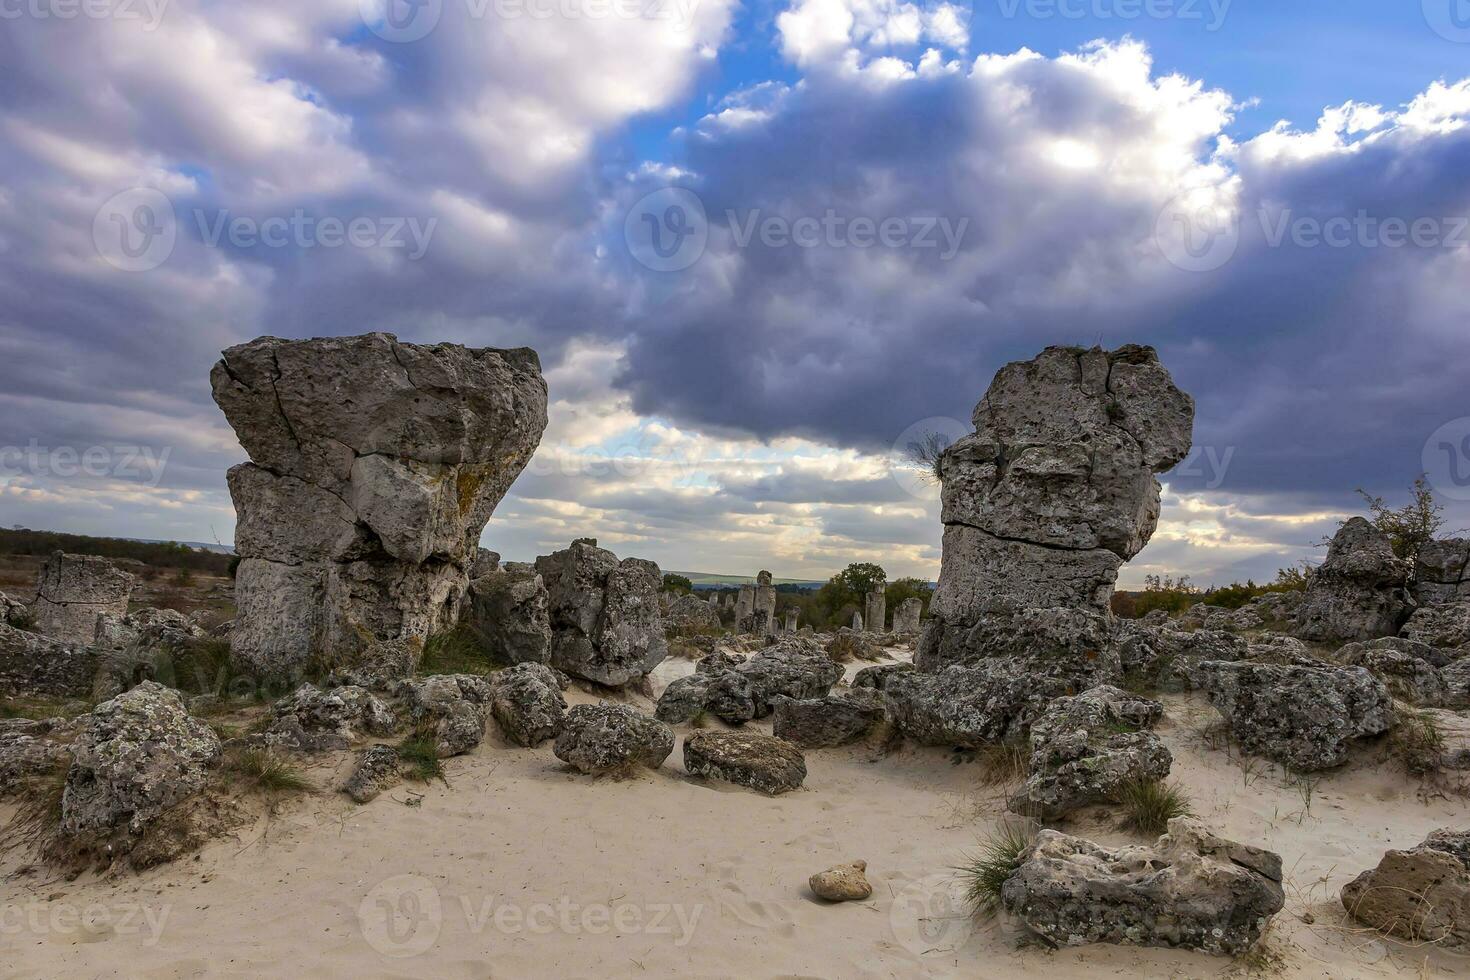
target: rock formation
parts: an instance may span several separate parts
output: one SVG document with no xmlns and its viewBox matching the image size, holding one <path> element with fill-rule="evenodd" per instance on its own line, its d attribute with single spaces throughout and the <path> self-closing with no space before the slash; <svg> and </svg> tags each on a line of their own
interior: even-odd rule
<svg viewBox="0 0 1470 980">
<path fill-rule="evenodd" d="M 753 628 L 748 632 L 768 636 L 775 635 L 776 631 L 775 613 L 776 609 L 776 596 L 771 572 L 762 569 L 757 576 L 753 611 L 754 619 Z"/>
<path fill-rule="evenodd" d="M 667 656 L 667 648 L 658 597 L 663 577 L 656 563 L 634 558 L 620 560 L 610 551 L 598 547 L 595 539 L 579 539 L 567 549 L 537 559 L 535 566 L 549 591 L 551 636 L 551 664 L 567 674 L 609 686 L 619 686 L 645 676 Z"/>
<path fill-rule="evenodd" d="M 892 631 L 899 634 L 917 634 L 919 630 L 923 604 L 921 598 L 906 598 L 894 609 Z"/>
<path fill-rule="evenodd" d="M 657 769 L 674 749 L 675 735 L 666 724 L 641 714 L 627 705 L 600 702 L 574 706 L 566 715 L 561 730 L 554 743 L 553 752 L 556 757 L 584 773 L 593 774 L 632 770 L 642 767 Z"/>
<path fill-rule="evenodd" d="M 798 628 L 799 616 L 799 609 L 792 607 L 786 611 L 784 626 L 784 632 L 788 634 L 796 632 Z"/>
<path fill-rule="evenodd" d="M 1190 449 L 1194 407 L 1191 398 L 1176 387 L 1151 348 L 1129 345 L 1114 351 L 1051 347 L 1032 360 L 1003 366 L 973 414 L 975 433 L 952 444 L 941 460 L 944 534 L 941 573 L 918 656 L 929 670 L 965 660 L 966 633 L 980 620 L 1020 609 L 1069 608 L 1106 616 L 1118 568 L 1145 547 L 1158 521 L 1160 488 L 1155 476 L 1179 463 Z"/>
<path fill-rule="evenodd" d="M 1414 943 L 1438 944 L 1462 952 L 1470 948 L 1470 832 L 1438 829 L 1420 844 L 1407 850 L 1389 850 L 1376 868 L 1364 872 L 1342 889 L 1341 902 L 1349 915 L 1374 929 L 1379 929 Z"/>
<path fill-rule="evenodd" d="M 134 583 L 133 576 L 119 569 L 108 559 L 96 556 L 67 554 L 57 550 L 43 564 L 38 579 L 38 593 L 34 606 L 36 628 L 45 635 L 64 643 L 91 644 L 96 634 L 98 616 L 106 614 L 120 619 L 125 616 Z"/>
<path fill-rule="evenodd" d="M 750 585 L 742 585 L 739 590 L 734 609 L 734 633 L 739 634 L 749 632 L 754 610 L 755 598 L 755 587 Z"/>
<path fill-rule="evenodd" d="M 1394 555 L 1389 538 L 1362 517 L 1356 517 L 1345 522 L 1333 538 L 1325 562 L 1311 573 L 1305 597 L 1298 611 L 1297 637 L 1335 644 L 1395 635 L 1413 610 L 1413 601 L 1408 591 L 1410 564 Z"/>
<path fill-rule="evenodd" d="M 881 586 L 868 592 L 865 597 L 864 612 L 864 623 L 867 630 L 873 632 L 880 633 L 885 631 L 886 618 L 886 600 L 884 588 Z"/>
<path fill-rule="evenodd" d="M 534 566 L 526 563 L 508 563 L 502 567 L 483 569 L 472 579 L 464 622 L 490 655 L 501 662 L 512 664 L 549 662 L 551 654 L 551 633 L 548 590 Z"/>
<path fill-rule="evenodd" d="M 683 748 L 685 769 L 691 774 L 728 782 L 774 796 L 799 788 L 808 774 L 803 755 L 797 747 L 784 739 L 753 732 L 731 732 L 697 731 L 686 737 Z"/>
<path fill-rule="evenodd" d="M 537 447 L 546 423 L 547 389 L 534 351 L 401 344 L 390 334 L 292 341 L 266 337 L 226 350 L 210 376 L 214 397 L 252 460 L 231 469 L 228 481 L 237 512 L 236 549 L 242 559 L 236 577 L 238 616 L 230 643 L 238 667 L 268 680 L 291 678 L 317 656 L 334 665 L 382 659 L 403 670 L 412 666 L 426 636 L 458 623 L 484 524 Z"/>
<path fill-rule="evenodd" d="M 1414 580 L 1414 597 L 1419 604 L 1424 606 L 1459 600 L 1470 600 L 1470 539 L 1458 538 L 1431 542 L 1420 549 L 1416 560 Z"/>
</svg>

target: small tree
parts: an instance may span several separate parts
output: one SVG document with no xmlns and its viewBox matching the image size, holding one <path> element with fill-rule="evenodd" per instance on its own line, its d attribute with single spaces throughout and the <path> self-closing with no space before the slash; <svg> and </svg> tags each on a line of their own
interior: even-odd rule
<svg viewBox="0 0 1470 980">
<path fill-rule="evenodd" d="M 885 592 L 885 600 L 888 608 L 894 609 L 903 601 L 910 598 L 918 598 L 922 601 L 925 613 L 932 595 L 932 589 L 928 582 L 914 577 L 905 577 L 897 580 L 886 587 Z"/>
<path fill-rule="evenodd" d="M 664 573 L 662 581 L 662 591 L 680 595 L 692 593 L 693 589 L 692 581 L 688 577 L 672 573 Z"/>
<path fill-rule="evenodd" d="M 851 563 L 834 580 L 849 600 L 860 606 L 868 592 L 885 587 L 887 578 L 885 570 L 879 565 L 872 563 Z"/>
<path fill-rule="evenodd" d="M 1444 524 L 1442 513 L 1445 508 L 1437 501 L 1425 475 L 1421 474 L 1412 485 L 1410 502 L 1397 509 L 1390 508 L 1383 497 L 1372 495 L 1360 488 L 1356 491 L 1364 500 L 1371 514 L 1372 524 L 1389 538 L 1395 555 L 1411 562 L 1415 560 L 1421 548 L 1434 540 Z"/>
</svg>

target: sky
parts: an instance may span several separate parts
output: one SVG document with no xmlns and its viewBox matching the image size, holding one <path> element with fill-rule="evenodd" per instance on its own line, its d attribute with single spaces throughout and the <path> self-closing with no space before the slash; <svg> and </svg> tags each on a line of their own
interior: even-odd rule
<svg viewBox="0 0 1470 980">
<path fill-rule="evenodd" d="M 1446 505 L 1450 531 L 1470 520 L 1470 3 L 1465 0 L 982 0 L 978 3 L 818 0 L 0 0 L 0 524 L 145 538 L 231 542 L 235 520 L 223 473 L 246 457 L 209 393 L 208 371 L 223 348 L 262 335 L 305 337 L 389 331 L 404 341 L 537 348 L 550 386 L 550 428 L 481 540 L 510 559 L 532 559 L 583 535 L 673 570 L 823 579 L 852 561 L 878 561 L 891 575 L 938 575 L 938 492 L 902 456 L 927 431 L 959 436 L 998 367 L 1054 344 L 1150 344 L 1197 405 L 1194 453 L 1166 475 L 1160 531 L 1119 578 L 1125 588 L 1160 573 L 1221 585 L 1321 557 L 1320 540 L 1360 507 L 1357 487 L 1399 502 L 1422 471 Z"/>
</svg>

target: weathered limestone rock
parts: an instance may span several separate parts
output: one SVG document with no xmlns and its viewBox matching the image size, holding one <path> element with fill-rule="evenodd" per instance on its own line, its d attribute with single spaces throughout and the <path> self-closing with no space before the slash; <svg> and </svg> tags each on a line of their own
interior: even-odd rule
<svg viewBox="0 0 1470 980">
<path fill-rule="evenodd" d="M 895 609 L 893 619 L 893 632 L 900 634 L 915 634 L 919 633 L 923 603 L 921 599 L 915 597 L 903 600 Z"/>
<path fill-rule="evenodd" d="M 42 695 L 62 697 L 90 697 L 98 667 L 98 654 L 94 648 L 59 641 L 33 632 L 22 630 L 0 623 L 0 695 Z"/>
<path fill-rule="evenodd" d="M 853 690 L 868 689 L 884 691 L 892 678 L 906 674 L 913 673 L 916 669 L 912 663 L 897 663 L 876 665 L 860 669 L 854 676 L 850 685 Z"/>
<path fill-rule="evenodd" d="M 716 632 L 721 628 L 717 608 L 712 604 L 693 595 L 683 595 L 671 599 L 664 615 L 665 630 L 672 635 L 683 635 Z"/>
<path fill-rule="evenodd" d="M 1347 644 L 1340 648 L 1333 657 L 1341 663 L 1353 663 L 1365 653 L 1376 652 L 1393 652 L 1424 662 L 1436 668 L 1442 668 L 1455 659 L 1454 652 L 1414 639 L 1402 637 L 1387 637 Z"/>
<path fill-rule="evenodd" d="M 693 720 L 702 713 L 708 713 L 732 725 L 739 725 L 756 717 L 756 704 L 750 679 L 739 670 L 732 669 L 718 673 L 699 672 L 675 680 L 666 687 L 656 706 L 655 718 L 669 724 L 677 724 Z"/>
<path fill-rule="evenodd" d="M 60 737 L 71 734 L 57 724 L 58 720 L 0 719 L 0 799 L 25 791 L 28 780 L 51 773 L 70 759 L 69 744 Z"/>
<path fill-rule="evenodd" d="M 59 829 L 62 836 L 97 853 L 115 855 L 130 851 L 152 822 L 172 806 L 204 789 L 209 770 L 221 753 L 220 740 L 205 723 L 188 715 L 178 694 L 152 682 L 148 682 L 97 706 L 89 716 L 72 747 L 73 761 L 66 778 Z"/>
<path fill-rule="evenodd" d="M 1169 821 L 1169 831 L 1153 845 L 1111 849 L 1050 830 L 1041 831 L 1016 872 L 1002 885 L 1003 906 L 1046 941 L 1065 946 L 1106 943 L 1193 949 L 1220 955 L 1235 955 L 1249 950 L 1284 903 L 1280 857 L 1271 852 L 1219 838 L 1193 818 L 1181 817 Z"/>
<path fill-rule="evenodd" d="M 754 620 L 753 628 L 748 631 L 761 635 L 775 635 L 776 631 L 775 611 L 776 607 L 776 593 L 772 583 L 773 579 L 771 572 L 762 569 L 757 576 L 753 610 Z"/>
<path fill-rule="evenodd" d="M 811 876 L 808 883 L 813 893 L 826 901 L 835 902 L 866 900 L 872 896 L 873 890 L 865 876 L 866 862 L 861 860 L 837 866 Z"/>
<path fill-rule="evenodd" d="M 1066 693 L 1077 693 L 1099 684 L 1117 682 L 1122 672 L 1115 625 L 1107 615 L 1088 609 L 1032 608 L 984 615 L 965 630 L 941 629 L 927 629 L 913 661 L 921 671 L 933 671 L 951 665 L 978 666 L 995 659 L 1025 658 L 1038 673 L 1066 680 L 1073 689 Z"/>
<path fill-rule="evenodd" d="M 843 676 L 843 669 L 833 662 L 814 644 L 807 645 L 793 636 L 764 649 L 736 669 L 750 681 L 757 718 L 764 718 L 773 711 L 775 699 L 780 696 L 801 700 L 824 697 Z"/>
<path fill-rule="evenodd" d="M 864 628 L 863 618 L 861 612 L 855 611 L 853 615 L 850 628 L 855 631 L 861 632 Z"/>
<path fill-rule="evenodd" d="M 522 563 L 507 563 L 506 565 L 480 574 L 471 581 L 465 624 L 493 657 L 512 664 L 549 662 L 551 654 L 551 633 L 548 589 L 533 565 Z"/>
<path fill-rule="evenodd" d="M 1146 623 L 1142 621 L 1119 621 L 1116 630 L 1116 648 L 1122 670 L 1127 674 L 1155 688 L 1192 687 L 1191 673 L 1196 665 L 1207 660 L 1233 661 L 1247 659 L 1250 655 L 1250 643 L 1246 638 L 1227 632 L 1203 629 L 1192 631 L 1178 630 L 1167 623 Z"/>
<path fill-rule="evenodd" d="M 1470 599 L 1470 538 L 1457 538 L 1431 542 L 1420 549 L 1416 561 L 1413 592 L 1416 600 L 1421 606 Z"/>
<path fill-rule="evenodd" d="M 1130 345 L 1111 352 L 1053 347 L 1029 361 L 1004 366 L 974 412 L 975 433 L 951 445 L 942 460 L 944 542 L 940 579 L 919 651 L 928 671 L 965 660 L 933 653 L 962 650 L 970 627 L 992 613 L 1029 608 L 1082 608 L 1106 617 L 1118 567 L 1144 547 L 1157 525 L 1160 487 L 1153 474 L 1169 470 L 1189 452 L 1194 409 L 1192 400 L 1175 386 L 1152 349 Z"/>
<path fill-rule="evenodd" d="M 784 632 L 788 634 L 797 632 L 799 619 L 799 610 L 794 607 L 787 609 L 785 617 L 784 628 Z"/>
<path fill-rule="evenodd" d="M 553 750 L 556 757 L 584 773 L 595 774 L 630 770 L 642 767 L 657 769 L 674 749 L 675 735 L 668 725 L 648 717 L 625 705 L 600 702 L 592 705 L 576 705 L 566 715 L 561 732 L 557 735 Z"/>
<path fill-rule="evenodd" d="M 535 352 L 400 343 L 390 334 L 292 341 L 266 337 L 227 350 L 210 375 L 214 396 L 253 461 L 231 469 L 228 481 L 237 512 L 236 550 L 242 556 L 235 583 L 239 613 L 230 643 L 238 668 L 274 682 L 295 678 L 314 656 L 327 656 L 333 666 L 348 666 L 399 647 L 385 659 L 410 668 L 426 636 L 453 626 L 460 619 L 472 566 L 479 560 L 478 538 L 493 510 L 533 454 L 546 424 L 547 390 Z"/>
<path fill-rule="evenodd" d="M 869 632 L 881 633 L 885 631 L 886 617 L 886 597 L 884 587 L 880 587 L 866 593 L 864 608 L 864 621 L 865 627 Z"/>
<path fill-rule="evenodd" d="M 1431 833 L 1425 841 L 1409 850 L 1389 850 L 1376 868 L 1364 872 L 1342 889 L 1341 900 L 1349 915 L 1367 925 L 1415 943 L 1432 943 L 1460 951 L 1470 948 L 1470 832 L 1443 829 Z"/>
<path fill-rule="evenodd" d="M 1435 647 L 1457 651 L 1456 656 L 1463 654 L 1470 655 L 1470 600 L 1447 602 L 1418 609 L 1410 617 L 1400 632 L 1401 637 Z"/>
<path fill-rule="evenodd" d="M 772 718 L 774 735 L 804 748 L 815 748 L 845 745 L 863 738 L 885 718 L 884 700 L 877 693 L 867 689 L 858 689 L 846 695 L 830 695 L 824 698 L 799 700 L 782 697 L 776 698 Z"/>
<path fill-rule="evenodd" d="M 1212 630 L 1241 631 L 1260 629 L 1265 625 L 1264 620 L 1249 606 L 1233 609 L 1209 605 L 1202 602 L 1191 605 L 1179 619 L 1180 628 L 1193 629 L 1203 628 Z"/>
<path fill-rule="evenodd" d="M 1344 523 L 1331 542 L 1326 560 L 1309 577 L 1307 592 L 1298 613 L 1298 624 L 1294 634 L 1303 639 L 1341 643 L 1395 635 L 1414 608 L 1407 587 L 1410 575 L 1409 564 L 1395 556 L 1388 537 L 1363 518 L 1357 516 Z"/>
<path fill-rule="evenodd" d="M 1029 779 L 1008 804 L 1010 811 L 1044 820 L 1055 820 L 1083 807 L 1112 800 L 1128 782 L 1164 779 L 1172 767 L 1172 755 L 1159 738 L 1148 730 L 1163 714 L 1162 704 L 1104 685 L 1077 696 L 1054 701 L 1031 729 Z"/>
<path fill-rule="evenodd" d="M 800 787 L 807 773 L 803 755 L 797 747 L 782 739 L 753 732 L 725 732 L 697 731 L 685 738 L 683 751 L 685 768 L 691 774 L 726 781 L 770 795 L 777 795 Z"/>
<path fill-rule="evenodd" d="M 655 563 L 631 557 L 620 562 L 612 552 L 599 548 L 593 539 L 580 539 L 567 549 L 537 559 L 536 564 L 549 592 L 552 635 L 551 664 L 567 674 L 610 686 L 619 686 L 645 676 L 665 658 L 668 650 L 658 598 L 663 576 Z"/>
<path fill-rule="evenodd" d="M 736 634 L 751 633 L 755 603 L 755 586 L 742 585 L 739 590 L 738 597 L 735 604 L 734 630 Z"/>
<path fill-rule="evenodd" d="M 1283 663 L 1205 661 L 1193 671 L 1195 683 L 1205 691 L 1245 750 L 1265 756 L 1300 772 L 1317 771 L 1342 764 L 1353 740 L 1382 734 L 1391 728 L 1396 717 L 1387 687 L 1363 667 L 1337 667 L 1307 658 L 1292 658 Z"/>
<path fill-rule="evenodd" d="M 0 625 L 6 625 L 17 628 L 30 627 L 34 625 L 34 614 L 29 605 L 0 591 Z"/>
<path fill-rule="evenodd" d="M 885 655 L 880 637 L 872 633 L 840 627 L 824 647 L 827 656 L 834 661 L 840 663 L 847 663 L 855 660 L 872 661 L 883 659 Z"/>
<path fill-rule="evenodd" d="M 888 673 L 883 688 L 893 721 L 902 734 L 922 744 L 973 748 L 987 743 L 1023 738 L 1048 704 L 1055 699 L 1078 693 L 1074 684 L 1035 669 L 1035 661 L 1018 658 L 1000 658 L 980 661 L 975 667 L 951 666 L 934 673 L 916 671 Z"/>
<path fill-rule="evenodd" d="M 38 593 L 34 606 L 36 628 L 49 637 L 65 643 L 89 644 L 94 641 L 99 614 L 109 614 L 118 618 L 125 616 L 134 581 L 133 576 L 119 569 L 108 559 L 96 556 L 67 554 L 57 550 L 47 559 L 38 577 Z"/>
<path fill-rule="evenodd" d="M 532 747 L 557 735 L 561 728 L 566 705 L 556 677 L 550 668 L 537 663 L 523 663 L 502 672 L 496 677 L 491 707 L 492 713 L 505 736 L 517 744 Z"/>
<path fill-rule="evenodd" d="M 358 804 L 365 804 L 398 782 L 401 777 L 401 764 L 397 749 L 387 745 L 375 745 L 366 749 L 361 755 L 353 772 L 343 786 L 343 791 Z"/>
<path fill-rule="evenodd" d="M 324 690 L 310 684 L 305 685 L 274 703 L 272 710 L 274 721 L 266 733 L 265 742 L 308 752 L 345 749 L 353 742 L 370 735 L 384 737 L 394 734 L 398 719 L 387 703 L 362 687 L 348 685 Z"/>
<path fill-rule="evenodd" d="M 721 654 L 706 657 L 696 664 L 696 674 L 676 680 L 668 685 L 658 703 L 655 716 L 666 723 L 675 724 L 690 720 L 705 711 L 733 725 L 770 715 L 780 698 L 801 700 L 825 697 L 844 672 L 819 649 L 809 646 L 799 637 L 787 637 L 747 660 L 740 660 Z"/>
<path fill-rule="evenodd" d="M 1365 668 L 1384 683 L 1392 696 L 1409 704 L 1429 707 L 1441 705 L 1445 700 L 1446 686 L 1439 670 L 1429 661 L 1391 647 L 1375 645 L 1384 643 L 1380 640 L 1349 644 L 1336 653 L 1336 660 L 1345 665 Z M 1399 638 L 1383 638 L 1394 642 Z"/>
<path fill-rule="evenodd" d="M 454 674 L 412 679 L 403 683 L 400 690 L 409 708 L 410 720 L 417 730 L 431 730 L 436 740 L 436 751 L 439 758 L 446 758 L 469 752 L 482 742 L 495 688 L 485 677 L 466 674 Z"/>
</svg>

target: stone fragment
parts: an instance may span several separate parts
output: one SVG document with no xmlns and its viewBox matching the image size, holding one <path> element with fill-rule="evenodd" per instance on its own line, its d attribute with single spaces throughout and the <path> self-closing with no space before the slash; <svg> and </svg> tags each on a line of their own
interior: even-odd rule
<svg viewBox="0 0 1470 980">
<path fill-rule="evenodd" d="M 1439 706 L 1445 701 L 1446 687 L 1440 671 L 1428 661 L 1393 648 L 1373 646 L 1380 641 L 1350 644 L 1341 649 L 1336 656 L 1337 661 L 1347 666 L 1364 667 L 1385 684 L 1390 694 L 1397 699 L 1419 706 Z"/>
<path fill-rule="evenodd" d="M 1399 633 L 1403 638 L 1447 650 L 1455 651 L 1454 656 L 1470 655 L 1470 600 L 1457 600 L 1420 608 L 1411 615 Z"/>
<path fill-rule="evenodd" d="M 99 664 L 98 653 L 94 648 L 62 642 L 37 633 L 0 624 L 0 695 L 35 695 L 84 698 L 91 696 Z"/>
<path fill-rule="evenodd" d="M 43 634 L 64 643 L 91 644 L 96 634 L 98 615 L 109 614 L 118 618 L 125 616 L 135 579 L 104 557 L 69 554 L 56 550 L 44 563 L 38 577 L 38 594 L 33 608 L 36 628 Z"/>
<path fill-rule="evenodd" d="M 387 745 L 373 745 L 363 751 L 353 772 L 343 786 L 343 791 L 358 804 L 364 804 L 377 797 L 380 793 L 398 783 L 401 777 L 401 764 L 397 749 Z"/>
<path fill-rule="evenodd" d="M 69 761 L 70 753 L 67 743 L 56 739 L 56 727 L 52 722 L 23 719 L 0 719 L 0 799 L 25 791 L 29 780 L 52 773 Z"/>
<path fill-rule="evenodd" d="M 480 675 L 454 674 L 412 679 L 402 684 L 401 691 L 410 711 L 410 720 L 416 730 L 433 732 L 438 758 L 446 758 L 469 752 L 482 742 L 495 688 L 490 681 Z"/>
<path fill-rule="evenodd" d="M 566 714 L 561 732 L 557 735 L 553 750 L 556 757 L 584 773 L 595 774 L 633 770 L 642 767 L 657 769 L 674 749 L 675 735 L 668 725 L 642 714 L 629 706 L 605 702 L 575 706 Z"/>
<path fill-rule="evenodd" d="M 292 340 L 265 337 L 226 350 L 210 376 L 214 397 L 252 460 L 229 471 L 230 492 L 237 510 L 236 551 L 241 557 L 235 584 L 238 615 L 230 643 L 238 668 L 272 684 L 298 679 L 314 655 L 329 650 L 336 668 L 352 667 L 365 658 L 410 669 L 426 637 L 453 627 L 461 617 L 472 567 L 480 560 L 478 538 L 495 507 L 529 460 L 546 425 L 546 387 L 535 352 L 399 343 L 391 334 Z"/>
<path fill-rule="evenodd" d="M 1376 868 L 1364 872 L 1342 889 L 1341 902 L 1350 916 L 1368 926 L 1415 943 L 1431 943 L 1459 951 L 1470 949 L 1470 832 L 1444 829 L 1433 832 L 1420 844 L 1407 850 L 1388 850 Z"/>
<path fill-rule="evenodd" d="M 683 595 L 671 599 L 667 610 L 664 615 L 665 630 L 671 635 L 683 635 L 718 632 L 721 627 L 717 608 L 712 604 L 693 595 Z"/>
<path fill-rule="evenodd" d="M 781 697 L 775 701 L 772 719 L 774 735 L 804 748 L 815 748 L 845 745 L 863 738 L 886 717 L 882 696 L 868 689 L 858 689 L 847 695 L 830 695 L 823 698 L 799 700 Z"/>
<path fill-rule="evenodd" d="M 922 671 L 935 671 L 952 665 L 977 666 L 994 659 L 1025 658 L 1037 669 L 1053 677 L 1064 678 L 1079 692 L 1101 683 L 1113 683 L 1120 678 L 1122 667 L 1118 649 L 1116 624 L 1106 615 L 1089 609 L 1064 608 L 1027 608 L 1005 613 L 986 614 L 962 630 L 939 618 L 931 618 L 920 640 L 913 662 Z"/>
<path fill-rule="evenodd" d="M 1254 945 L 1284 903 L 1280 857 L 1273 853 L 1219 838 L 1193 818 L 1181 817 L 1169 821 L 1169 831 L 1153 845 L 1112 849 L 1051 830 L 1042 830 L 1002 889 L 1002 906 L 1045 940 L 1061 947 L 1106 943 L 1191 949 L 1219 955 L 1239 955 Z"/>
<path fill-rule="evenodd" d="M 1310 574 L 1306 594 L 1298 611 L 1298 624 L 1294 634 L 1303 639 L 1336 644 L 1396 635 L 1414 607 L 1407 588 L 1411 570 L 1408 563 L 1394 555 L 1389 538 L 1362 517 L 1356 517 L 1345 522 L 1333 538 L 1325 562 Z"/>
<path fill-rule="evenodd" d="M 688 773 L 733 783 L 770 795 L 777 795 L 800 787 L 807 774 L 804 758 L 797 747 L 782 739 L 753 732 L 728 732 L 696 731 L 684 740 L 684 764 Z"/>
<path fill-rule="evenodd" d="M 873 890 L 865 876 L 866 862 L 860 860 L 846 864 L 838 865 L 813 875 L 808 880 L 809 887 L 816 896 L 830 902 L 859 901 L 866 900 L 872 896 Z"/>
</svg>

